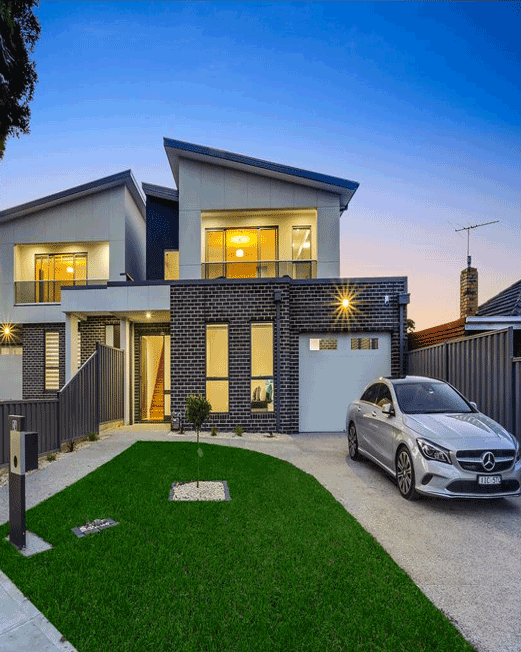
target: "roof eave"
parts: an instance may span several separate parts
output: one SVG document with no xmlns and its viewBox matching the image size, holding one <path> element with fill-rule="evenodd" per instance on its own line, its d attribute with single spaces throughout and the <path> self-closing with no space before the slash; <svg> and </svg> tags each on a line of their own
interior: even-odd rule
<svg viewBox="0 0 521 652">
<path fill-rule="evenodd" d="M 341 205 L 345 209 L 359 186 L 359 183 L 310 171 L 250 157 L 234 153 L 171 139 L 164 137 L 164 146 L 174 178 L 179 188 L 179 158 L 189 158 L 213 165 L 219 165 L 249 173 L 265 176 L 287 182 L 313 187 L 339 196 Z"/>
<path fill-rule="evenodd" d="M 0 211 L 0 222 L 6 222 L 23 217 L 29 214 L 34 213 L 90 195 L 98 193 L 121 185 L 125 185 L 129 191 L 142 215 L 144 219 L 146 215 L 145 201 L 138 186 L 136 181 L 133 176 L 131 170 L 126 171 L 58 192 L 33 201 L 29 202 Z"/>
</svg>

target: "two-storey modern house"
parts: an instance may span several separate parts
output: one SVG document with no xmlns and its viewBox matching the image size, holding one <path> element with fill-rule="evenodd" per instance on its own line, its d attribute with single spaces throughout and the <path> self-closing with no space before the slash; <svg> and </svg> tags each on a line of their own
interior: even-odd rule
<svg viewBox="0 0 521 652">
<path fill-rule="evenodd" d="M 129 171 L 0 212 L 1 273 L 1 323 L 18 333 L 17 346 L 2 346 L 24 352 L 20 385 L 23 398 L 45 396 L 58 390 L 90 355 L 98 341 L 124 350 L 124 397 L 126 422 L 171 421 L 175 412 L 183 412 L 187 394 L 203 393 L 213 406 L 209 424 L 228 431 L 241 424 L 247 430 L 289 432 L 343 430 L 346 406 L 374 376 L 402 373 L 408 296 L 406 277 L 340 279 L 340 222 L 358 186 L 356 182 L 165 138 L 164 146 L 177 189 L 142 183 L 144 199 Z M 0 367 L 9 356 L 0 356 Z"/>
</svg>

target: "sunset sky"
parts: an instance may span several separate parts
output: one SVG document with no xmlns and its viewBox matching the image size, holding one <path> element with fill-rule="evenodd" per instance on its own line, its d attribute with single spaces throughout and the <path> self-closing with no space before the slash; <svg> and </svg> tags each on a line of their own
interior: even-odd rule
<svg viewBox="0 0 521 652">
<path fill-rule="evenodd" d="M 361 184 L 341 222 L 341 276 L 346 277 L 404 275 L 409 278 L 409 315 L 420 329 L 459 318 L 459 273 L 466 264 L 466 236 L 454 229 L 499 219 L 499 223 L 473 230 L 469 239 L 472 261 L 479 271 L 479 299 L 481 303 L 521 278 L 521 227 L 520 2 L 62 2 L 43 0 L 36 11 L 43 29 L 34 53 L 39 78 L 31 108 L 31 134 L 7 141 L 5 157 L 0 166 L 0 210 L 130 168 L 138 182 L 175 186 L 163 147 L 163 136 L 226 150 L 356 181 Z"/>
</svg>

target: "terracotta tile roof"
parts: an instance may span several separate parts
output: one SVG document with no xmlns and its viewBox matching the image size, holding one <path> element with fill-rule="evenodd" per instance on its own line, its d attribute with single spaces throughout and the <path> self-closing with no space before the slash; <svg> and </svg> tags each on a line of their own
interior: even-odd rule
<svg viewBox="0 0 521 652">
<path fill-rule="evenodd" d="M 439 325 L 414 333 L 408 334 L 409 350 L 419 349 L 453 339 L 459 338 L 465 336 L 465 318 L 461 318 L 455 321 Z"/>
</svg>

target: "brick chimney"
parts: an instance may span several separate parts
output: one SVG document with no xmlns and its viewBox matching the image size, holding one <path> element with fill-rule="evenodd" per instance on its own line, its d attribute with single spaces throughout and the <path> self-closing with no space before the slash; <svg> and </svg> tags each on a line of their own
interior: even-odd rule
<svg viewBox="0 0 521 652">
<path fill-rule="evenodd" d="M 477 269 L 471 266 L 471 258 L 469 255 L 468 260 L 468 267 L 461 272 L 460 277 L 460 318 L 475 315 L 478 308 L 478 273 Z"/>
</svg>

